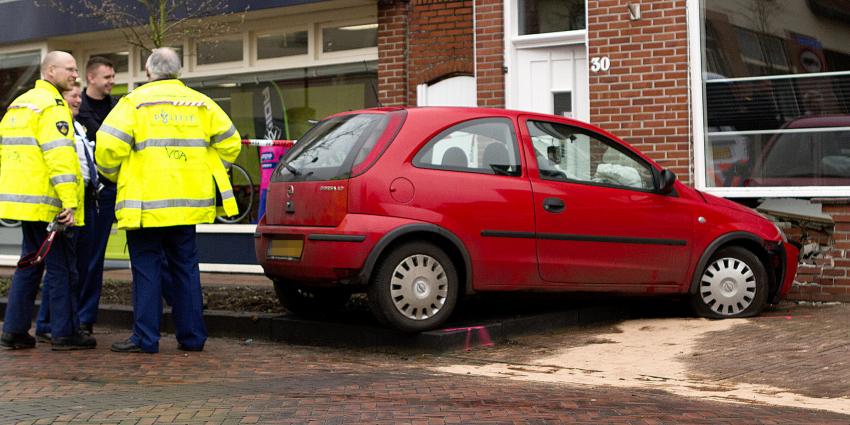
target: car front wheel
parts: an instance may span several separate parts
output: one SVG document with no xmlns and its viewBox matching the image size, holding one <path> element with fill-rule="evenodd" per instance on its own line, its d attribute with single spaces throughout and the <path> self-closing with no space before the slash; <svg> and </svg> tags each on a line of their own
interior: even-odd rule
<svg viewBox="0 0 850 425">
<path fill-rule="evenodd" d="M 433 329 L 443 323 L 449 316 L 456 305 L 458 294 L 458 279 L 456 270 L 452 262 L 443 250 L 432 244 L 424 242 L 412 242 L 399 246 L 382 259 L 378 267 L 368 293 L 369 304 L 375 317 L 381 322 L 406 332 L 417 332 Z"/>
<path fill-rule="evenodd" d="M 714 254 L 703 271 L 696 292 L 691 297 L 692 304 L 697 314 L 703 317 L 714 318 L 729 318 L 754 316 L 760 313 L 766 305 L 768 288 L 766 271 L 760 259 L 750 251 L 740 247 L 726 247 Z"/>
</svg>

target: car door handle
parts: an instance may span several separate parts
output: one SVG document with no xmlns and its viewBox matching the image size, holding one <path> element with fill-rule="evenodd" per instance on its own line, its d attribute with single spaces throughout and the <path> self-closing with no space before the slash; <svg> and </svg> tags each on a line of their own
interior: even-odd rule
<svg viewBox="0 0 850 425">
<path fill-rule="evenodd" d="M 545 198 L 543 202 L 543 207 L 547 212 L 558 213 L 562 212 L 565 208 L 565 204 L 563 200 L 558 198 L 553 198 Z"/>
</svg>

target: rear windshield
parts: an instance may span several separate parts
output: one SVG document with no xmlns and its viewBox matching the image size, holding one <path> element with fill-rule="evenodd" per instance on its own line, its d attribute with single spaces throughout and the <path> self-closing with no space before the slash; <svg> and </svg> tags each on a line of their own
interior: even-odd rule
<svg viewBox="0 0 850 425">
<path fill-rule="evenodd" d="M 386 129 L 388 118 L 388 114 L 358 114 L 334 117 L 320 122 L 306 133 L 281 160 L 272 177 L 273 182 L 313 181 L 346 179 L 350 177 L 352 168 L 364 160 L 375 146 L 377 141 Z"/>
</svg>

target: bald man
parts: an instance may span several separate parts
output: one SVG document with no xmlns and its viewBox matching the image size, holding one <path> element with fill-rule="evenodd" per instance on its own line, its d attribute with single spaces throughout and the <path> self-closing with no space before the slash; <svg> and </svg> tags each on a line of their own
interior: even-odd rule
<svg viewBox="0 0 850 425">
<path fill-rule="evenodd" d="M 14 100 L 0 123 L 0 218 L 20 220 L 23 235 L 21 257 L 25 259 L 36 254 L 43 247 L 52 247 L 41 262 L 18 266 L 15 272 L 9 292 L 0 344 L 2 349 L 18 349 L 33 348 L 37 342 L 29 333 L 36 294 L 43 274 L 45 287 L 49 287 L 49 297 L 41 301 L 49 303 L 52 350 L 72 350 L 95 348 L 95 338 L 80 333 L 77 321 L 75 294 L 76 277 L 73 226 L 85 224 L 82 216 L 74 213 L 83 209 L 84 187 L 80 164 L 74 147 L 72 114 L 60 93 L 73 87 L 78 75 L 75 58 L 66 52 L 54 51 L 46 55 L 41 66 L 42 79 L 37 81 L 35 87 Z M 55 221 L 71 230 L 56 234 L 50 245 L 48 238 L 48 223 Z"/>
</svg>

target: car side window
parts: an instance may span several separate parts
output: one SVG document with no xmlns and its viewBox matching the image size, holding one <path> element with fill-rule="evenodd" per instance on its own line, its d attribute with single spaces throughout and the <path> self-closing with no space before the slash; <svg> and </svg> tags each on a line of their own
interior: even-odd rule
<svg viewBox="0 0 850 425">
<path fill-rule="evenodd" d="M 654 180 L 651 166 L 625 149 L 617 146 L 616 143 L 584 130 L 557 123 L 538 121 L 528 121 L 528 127 L 540 172 L 540 177 L 549 180 L 561 180 L 645 190 L 654 190 Z"/>
<path fill-rule="evenodd" d="M 487 118 L 468 121 L 454 126 L 442 132 L 429 141 L 414 157 L 413 164 L 417 167 L 490 174 L 517 176 L 521 174 L 517 142 L 512 121 L 500 118 Z"/>
</svg>

